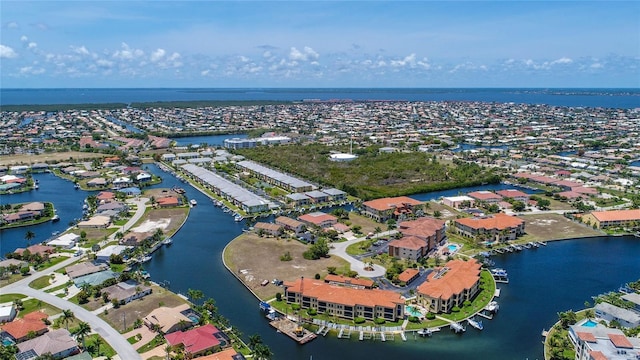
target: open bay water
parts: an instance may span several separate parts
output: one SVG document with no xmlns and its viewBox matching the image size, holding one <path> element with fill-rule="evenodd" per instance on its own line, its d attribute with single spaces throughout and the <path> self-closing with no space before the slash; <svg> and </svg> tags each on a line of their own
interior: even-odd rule
<svg viewBox="0 0 640 360">
<path fill-rule="evenodd" d="M 137 102 L 182 101 L 272 101 L 335 100 L 389 100 L 412 101 L 474 101 L 485 102 L 543 104 L 558 106 L 585 107 L 625 108 L 640 107 L 640 89 L 541 89 L 491 88 L 465 88 L 461 89 L 451 88 L 434 89 L 410 88 L 305 88 L 215 89 L 198 88 L 194 89 L 179 88 L 121 89 L 79 88 L 77 89 L 0 89 L 0 105 L 45 104 L 64 104 L 119 103 L 129 104 Z"/>
<path fill-rule="evenodd" d="M 616 289 L 622 284 L 640 278 L 640 239 L 633 237 L 606 237 L 549 242 L 547 246 L 494 257 L 497 267 L 505 268 L 509 272 L 510 284 L 501 284 L 500 311 L 493 320 L 483 320 L 486 328 L 481 332 L 469 327 L 464 335 L 455 335 L 446 328 L 429 338 L 415 338 L 409 334 L 407 342 L 402 342 L 398 336 L 393 342 L 358 341 L 355 334 L 352 340 L 342 340 L 335 337 L 320 337 L 302 347 L 274 330 L 258 309 L 258 301 L 224 266 L 221 259 L 224 247 L 234 238 L 242 233 L 243 224 L 234 222 L 232 216 L 215 207 L 208 198 L 192 187 L 163 172 L 156 165 L 144 165 L 150 171 L 162 177 L 164 182 L 153 187 L 169 188 L 173 186 L 184 187 L 188 197 L 198 201 L 181 230 L 173 236 L 173 245 L 159 249 L 144 267 L 151 275 L 153 281 L 167 283 L 172 291 L 185 294 L 189 288 L 202 290 L 206 296 L 215 299 L 221 313 L 247 336 L 258 333 L 275 354 L 275 359 L 449 359 L 543 359 L 541 331 L 550 327 L 557 319 L 557 313 L 570 309 L 579 310 L 595 295 Z M 3 195 L 0 199 L 1 204 L 28 201 L 52 201 L 63 219 L 58 223 L 48 223 L 29 228 L 37 234 L 34 243 L 42 241 L 49 237 L 51 232 L 66 229 L 69 220 L 80 216 L 82 203 L 88 192 L 73 189 L 72 183 L 49 174 L 36 174 L 35 178 L 40 181 L 40 190 L 21 194 Z M 0 231 L 0 247 L 2 254 L 27 245 L 24 236 L 27 228 Z M 436 198 L 446 193 L 433 193 L 413 196 L 417 198 Z"/>
</svg>

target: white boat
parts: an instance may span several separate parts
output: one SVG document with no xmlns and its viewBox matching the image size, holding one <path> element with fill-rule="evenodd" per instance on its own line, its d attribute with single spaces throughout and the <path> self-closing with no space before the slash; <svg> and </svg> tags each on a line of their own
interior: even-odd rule
<svg viewBox="0 0 640 360">
<path fill-rule="evenodd" d="M 191 206 L 195 206 L 197 205 L 197 201 L 195 199 L 191 199 L 190 202 Z"/>
<path fill-rule="evenodd" d="M 55 214 L 51 219 L 52 222 L 56 222 L 60 220 L 60 219 L 59 215 Z"/>
<path fill-rule="evenodd" d="M 151 260 L 151 256 L 147 256 L 149 255 L 142 257 L 140 260 L 140 262 L 144 263 L 149 261 Z"/>
<path fill-rule="evenodd" d="M 173 241 L 172 242 L 172 238 L 167 238 L 162 241 L 163 246 L 164 245 L 168 245 L 167 246 L 171 245 Z"/>
<path fill-rule="evenodd" d="M 39 188 L 39 187 L 36 183 L 34 186 L 35 191 L 36 190 L 40 189 Z"/>
<path fill-rule="evenodd" d="M 234 221 L 239 222 L 245 219 L 240 215 L 238 214 L 234 216 Z"/>
<path fill-rule="evenodd" d="M 496 301 L 492 301 L 486 306 L 486 310 L 493 313 L 497 312 L 499 310 L 499 306 L 497 302 Z"/>
<path fill-rule="evenodd" d="M 75 184 L 74 187 L 74 189 L 78 190 L 80 187 L 80 185 L 79 184 Z"/>
<path fill-rule="evenodd" d="M 432 330 L 427 328 L 422 328 L 424 329 L 419 329 L 417 332 L 418 335 L 426 337 L 427 336 L 431 336 L 433 332 Z"/>
<path fill-rule="evenodd" d="M 454 322 L 450 324 L 450 328 L 456 333 L 461 333 L 466 331 L 466 328 L 459 323 L 455 322 Z"/>
<path fill-rule="evenodd" d="M 471 318 L 467 319 L 468 324 L 473 327 L 479 330 L 483 330 L 483 325 L 482 321 L 477 321 Z"/>
</svg>

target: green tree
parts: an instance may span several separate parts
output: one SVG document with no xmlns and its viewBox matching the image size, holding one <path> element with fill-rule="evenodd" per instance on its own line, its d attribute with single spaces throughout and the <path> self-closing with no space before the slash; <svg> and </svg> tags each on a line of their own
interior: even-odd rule
<svg viewBox="0 0 640 360">
<path fill-rule="evenodd" d="M 70 309 L 65 309 L 67 310 L 63 310 L 61 317 L 61 321 L 66 324 L 65 325 L 66 329 L 69 330 L 68 326 L 69 322 L 74 320 L 75 319 L 75 315 L 74 314 Z"/>
<path fill-rule="evenodd" d="M 30 230 L 26 231 L 26 232 L 24 237 L 27 242 L 27 246 L 30 246 L 31 244 L 31 239 L 32 241 L 35 237 L 36 236 L 34 232 Z"/>
<path fill-rule="evenodd" d="M 204 297 L 203 291 L 189 288 L 187 292 L 187 295 L 190 300 L 195 303 L 198 302 L 196 301 Z"/>
<path fill-rule="evenodd" d="M 92 330 L 90 325 L 88 323 L 84 322 L 80 322 L 78 326 L 75 330 L 74 333 L 77 337 L 81 339 L 83 346 L 84 349 L 86 349 L 85 339 L 88 334 L 90 334 L 91 330 Z"/>
<path fill-rule="evenodd" d="M 270 348 L 264 344 L 257 344 L 253 350 L 253 352 L 255 359 L 260 360 L 268 360 L 272 359 L 273 355 L 274 355 Z"/>
<path fill-rule="evenodd" d="M 264 342 L 259 334 L 253 334 L 255 335 L 250 335 L 249 338 L 248 347 L 252 350 L 254 350 L 256 346 L 256 345 L 261 344 Z"/>
</svg>

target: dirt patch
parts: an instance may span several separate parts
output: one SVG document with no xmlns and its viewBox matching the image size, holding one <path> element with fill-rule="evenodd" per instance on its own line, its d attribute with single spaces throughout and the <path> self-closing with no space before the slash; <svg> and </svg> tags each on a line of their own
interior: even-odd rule
<svg viewBox="0 0 640 360">
<path fill-rule="evenodd" d="M 163 233 L 169 236 L 173 235 L 178 228 L 182 225 L 188 215 L 189 207 L 176 207 L 178 208 L 155 209 L 149 210 L 136 224 L 130 231 L 153 232 L 158 228 L 162 229 Z"/>
<path fill-rule="evenodd" d="M 187 301 L 173 293 L 159 286 L 152 286 L 153 293 L 141 299 L 135 300 L 117 309 L 110 309 L 107 315 L 101 313 L 99 316 L 110 324 L 114 328 L 121 333 L 125 331 L 125 324 L 130 329 L 137 318 L 141 320 L 153 310 L 161 306 L 174 307 L 186 303 Z"/>
<path fill-rule="evenodd" d="M 7 166 L 22 164 L 45 163 L 43 162 L 54 163 L 65 161 L 70 161 L 70 162 L 86 160 L 91 160 L 95 158 L 101 158 L 111 156 L 106 154 L 83 152 L 62 152 L 58 153 L 50 153 L 35 155 L 14 155 L 3 157 L 0 161 L 0 165 Z"/>
<path fill-rule="evenodd" d="M 225 262 L 238 277 L 262 299 L 273 298 L 277 292 L 284 293 L 283 288 L 270 283 L 264 287 L 260 283 L 266 280 L 278 279 L 288 281 L 294 280 L 302 276 L 312 278 L 317 274 L 323 276 L 327 274 L 327 267 L 333 266 L 339 269 L 349 265 L 341 258 L 335 256 L 328 258 L 316 260 L 307 260 L 303 258 L 302 253 L 307 250 L 308 246 L 292 239 L 262 238 L 254 234 L 244 234 L 233 240 L 226 248 L 224 255 Z M 281 261 L 280 257 L 288 251 L 293 259 L 289 261 Z"/>
<path fill-rule="evenodd" d="M 152 232 L 159 228 L 163 230 L 163 233 L 167 229 L 170 223 L 171 219 L 163 218 L 156 221 L 146 220 L 141 224 L 129 230 L 136 232 Z"/>
<path fill-rule="evenodd" d="M 572 221 L 559 214 L 532 214 L 518 216 L 525 221 L 525 231 L 527 235 L 527 241 L 545 241 L 594 236 L 601 236 L 603 233 L 583 224 Z"/>
</svg>

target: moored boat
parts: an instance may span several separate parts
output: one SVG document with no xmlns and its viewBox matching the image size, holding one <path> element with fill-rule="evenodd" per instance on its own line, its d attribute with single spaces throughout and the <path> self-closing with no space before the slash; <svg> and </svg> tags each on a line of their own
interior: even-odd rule
<svg viewBox="0 0 640 360">
<path fill-rule="evenodd" d="M 483 330 L 483 325 L 482 321 L 477 321 L 472 318 L 468 318 L 470 319 L 467 319 L 468 324 L 476 329 L 481 330 Z"/>
<path fill-rule="evenodd" d="M 191 199 L 190 201 L 190 205 L 192 206 L 196 206 L 197 205 L 197 201 L 195 199 Z"/>
</svg>

